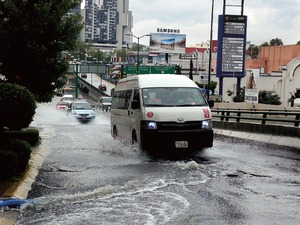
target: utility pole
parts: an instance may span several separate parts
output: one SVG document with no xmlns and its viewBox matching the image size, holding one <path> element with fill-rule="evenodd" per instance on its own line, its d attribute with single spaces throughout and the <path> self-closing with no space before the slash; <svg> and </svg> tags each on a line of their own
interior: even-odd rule
<svg viewBox="0 0 300 225">
<path fill-rule="evenodd" d="M 141 38 L 145 37 L 146 36 L 150 36 L 150 34 L 146 34 L 141 36 L 136 36 L 132 34 L 124 34 L 126 35 L 130 35 L 136 38 L 137 38 L 138 43 L 137 56 L 137 66 L 136 73 L 138 76 L 139 72 L 140 56 L 140 50 L 139 52 L 140 46 L 140 44 L 139 43 Z"/>
</svg>

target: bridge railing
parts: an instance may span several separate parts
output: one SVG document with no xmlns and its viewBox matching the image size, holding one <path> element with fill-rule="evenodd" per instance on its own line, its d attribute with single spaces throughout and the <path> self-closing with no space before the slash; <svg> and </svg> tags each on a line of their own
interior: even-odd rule
<svg viewBox="0 0 300 225">
<path fill-rule="evenodd" d="M 212 113 L 213 120 L 216 120 L 230 122 L 235 122 L 239 123 L 240 122 L 253 123 L 265 125 L 278 125 L 298 127 L 300 122 L 300 111 L 292 110 L 272 110 L 256 111 L 252 110 L 226 109 L 211 109 Z"/>
</svg>

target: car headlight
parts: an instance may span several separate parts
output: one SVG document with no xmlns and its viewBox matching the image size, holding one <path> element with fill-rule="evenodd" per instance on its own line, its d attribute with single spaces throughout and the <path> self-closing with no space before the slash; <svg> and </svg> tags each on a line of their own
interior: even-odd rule
<svg viewBox="0 0 300 225">
<path fill-rule="evenodd" d="M 157 128 L 157 123 L 152 121 L 151 122 L 147 122 L 146 124 L 146 128 L 149 130 L 156 130 Z"/>
<path fill-rule="evenodd" d="M 202 123 L 202 129 L 211 129 L 212 128 L 211 121 L 212 120 L 204 120 Z"/>
</svg>

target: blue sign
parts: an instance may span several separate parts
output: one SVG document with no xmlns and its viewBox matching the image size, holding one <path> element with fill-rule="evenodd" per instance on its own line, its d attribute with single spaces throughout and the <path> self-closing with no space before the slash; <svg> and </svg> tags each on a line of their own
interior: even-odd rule
<svg viewBox="0 0 300 225">
<path fill-rule="evenodd" d="M 219 15 L 218 40 L 217 65 L 216 77 L 238 77 L 240 78 L 245 76 L 245 56 L 246 40 L 247 20 L 247 16 L 239 15 Z"/>
</svg>

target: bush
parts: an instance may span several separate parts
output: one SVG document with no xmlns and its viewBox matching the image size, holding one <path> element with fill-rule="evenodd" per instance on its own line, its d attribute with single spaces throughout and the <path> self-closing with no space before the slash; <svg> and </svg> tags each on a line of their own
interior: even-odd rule
<svg viewBox="0 0 300 225">
<path fill-rule="evenodd" d="M 17 156 L 15 152 L 9 151 L 5 150 L 7 151 L 0 151 L 0 181 L 10 181 L 12 177 L 14 177 L 17 173 L 17 169 L 13 166 L 17 164 Z"/>
<path fill-rule="evenodd" d="M 245 88 L 240 88 L 240 91 L 235 94 L 237 95 L 234 95 L 234 92 L 229 90 L 227 90 L 227 95 L 232 98 L 233 102 L 244 102 L 245 94 Z"/>
<path fill-rule="evenodd" d="M 279 98 L 278 94 L 272 94 L 265 91 L 260 91 L 259 94 L 259 103 L 274 105 L 279 105 L 281 104 L 280 97 Z"/>
<path fill-rule="evenodd" d="M 5 127 L 12 129 L 20 130 L 20 129 L 28 127 L 32 120 L 35 113 L 36 105 L 35 99 L 33 94 L 26 88 L 16 84 L 6 83 L 0 83 L 0 103 L 1 107 L 0 114 L 0 129 L 3 129 Z"/>
<path fill-rule="evenodd" d="M 4 130 L 3 137 L 3 139 L 16 139 L 26 141 L 31 145 L 33 146 L 38 145 L 40 141 L 39 132 L 37 129 L 34 129 L 30 128 L 32 129 L 20 130 L 22 131 L 16 130 Z"/>
<path fill-rule="evenodd" d="M 25 141 L 24 141 L 8 139 L 2 142 L 1 141 L 0 150 L 0 180 L 11 180 L 12 178 L 21 176 L 25 171 L 27 167 L 30 158 L 31 152 L 31 147 L 29 143 Z"/>
</svg>

